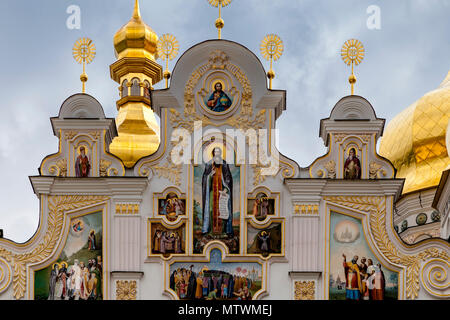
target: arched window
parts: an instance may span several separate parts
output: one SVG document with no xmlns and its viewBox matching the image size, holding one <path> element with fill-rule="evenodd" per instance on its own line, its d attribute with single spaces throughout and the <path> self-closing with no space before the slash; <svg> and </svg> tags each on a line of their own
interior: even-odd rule
<svg viewBox="0 0 450 320">
<path fill-rule="evenodd" d="M 122 84 L 122 98 L 126 97 L 127 95 L 128 97 L 128 81 L 126 80 L 124 80 Z"/>
<path fill-rule="evenodd" d="M 140 92 L 139 79 L 133 79 L 132 82 L 131 91 L 130 95 L 133 96 L 140 96 Z"/>
</svg>

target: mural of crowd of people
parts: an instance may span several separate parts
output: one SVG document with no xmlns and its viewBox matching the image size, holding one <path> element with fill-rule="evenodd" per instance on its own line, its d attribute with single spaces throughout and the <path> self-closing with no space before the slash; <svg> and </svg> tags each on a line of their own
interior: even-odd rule
<svg viewBox="0 0 450 320">
<path fill-rule="evenodd" d="M 185 224 L 176 229 L 169 229 L 165 227 L 160 223 L 151 223 L 151 250 L 152 254 L 163 254 L 164 256 L 168 256 L 171 254 L 185 254 Z"/>
<path fill-rule="evenodd" d="M 185 199 L 180 199 L 177 194 L 173 192 L 169 192 L 165 199 L 158 199 L 158 209 L 159 207 L 158 214 L 163 215 L 170 221 L 174 221 L 179 217 L 177 216 L 185 215 L 186 201 Z"/>
<path fill-rule="evenodd" d="M 282 251 L 282 227 L 281 223 L 276 223 L 272 223 L 269 227 L 262 229 L 256 228 L 249 224 L 247 228 L 247 253 L 252 254 L 261 254 L 264 258 L 271 254 L 280 254 Z"/>
<path fill-rule="evenodd" d="M 103 299 L 102 288 L 102 276 L 103 272 L 102 259 L 102 212 L 98 212 L 73 219 L 71 221 L 69 234 L 64 247 L 57 261 L 45 268 L 35 272 L 34 293 L 35 300 L 99 300 Z"/>
<path fill-rule="evenodd" d="M 217 249 L 212 249 L 209 263 L 189 263 L 183 262 L 175 263 L 170 266 L 170 287 L 178 296 L 181 299 L 220 300 L 251 300 L 254 296 L 262 287 L 262 268 L 260 264 L 256 263 L 223 263 L 221 251 Z"/>
<path fill-rule="evenodd" d="M 331 222 L 330 227 L 333 235 L 330 241 L 330 267 L 329 290 L 329 298 L 332 300 L 393 300 L 398 299 L 398 273 L 384 268 L 381 264 L 373 255 L 364 237 L 361 221 L 355 218 L 334 212 L 330 215 Z"/>
<path fill-rule="evenodd" d="M 267 216 L 275 214 L 275 199 L 270 198 L 263 192 L 259 192 L 254 199 L 249 198 L 247 204 L 247 215 L 253 215 L 259 221 L 265 220 Z"/>
<path fill-rule="evenodd" d="M 239 253 L 239 236 L 240 214 L 239 210 L 240 206 L 239 196 L 240 188 L 240 168 L 232 164 L 228 164 L 223 157 L 223 149 L 214 144 L 212 147 L 206 147 L 206 155 L 210 158 L 203 158 L 206 162 L 199 165 L 194 168 L 194 218 L 193 222 L 194 238 L 194 253 L 202 253 L 205 245 L 212 240 L 220 240 L 228 246 L 230 253 Z"/>
</svg>

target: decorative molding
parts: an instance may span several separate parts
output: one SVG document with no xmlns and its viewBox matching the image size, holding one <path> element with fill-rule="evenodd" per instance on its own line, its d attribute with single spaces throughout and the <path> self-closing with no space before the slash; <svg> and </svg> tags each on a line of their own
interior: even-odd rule
<svg viewBox="0 0 450 320">
<path fill-rule="evenodd" d="M 294 207 L 294 212 L 295 214 L 308 215 L 317 215 L 319 214 L 318 209 L 318 204 L 296 204 Z"/>
<path fill-rule="evenodd" d="M 107 160 L 103 159 L 100 160 L 100 165 L 99 169 L 100 177 L 107 177 L 108 175 L 108 168 L 112 165 L 112 161 Z"/>
<path fill-rule="evenodd" d="M 166 164 L 159 165 L 154 165 L 150 167 L 145 167 L 142 171 L 142 176 L 149 176 L 150 174 L 150 168 L 159 178 L 164 178 L 179 186 L 181 185 L 181 169 L 182 165 L 176 165 L 169 161 L 168 160 Z"/>
<path fill-rule="evenodd" d="M 137 284 L 136 280 L 126 281 L 128 280 L 122 281 L 124 280 L 117 280 L 116 283 L 116 300 L 136 300 L 137 292 Z"/>
<path fill-rule="evenodd" d="M 370 140 L 372 136 L 371 134 L 363 133 L 336 133 L 335 135 L 334 133 L 335 141 L 336 142 L 342 142 L 346 137 L 353 136 L 357 136 L 367 143 L 371 141 Z"/>
<path fill-rule="evenodd" d="M 55 164 L 49 167 L 48 171 L 50 175 L 52 175 L 60 177 L 67 177 L 67 159 L 59 159 L 61 160 L 57 160 Z"/>
<path fill-rule="evenodd" d="M 324 166 L 327 171 L 327 178 L 335 179 L 336 177 L 336 162 L 333 160 L 331 160 L 324 165 Z"/>
<path fill-rule="evenodd" d="M 140 208 L 139 204 L 133 203 L 117 203 L 116 206 L 116 214 L 125 215 L 135 215 L 139 214 Z"/>
<path fill-rule="evenodd" d="M 382 169 L 382 164 L 380 164 L 374 161 L 371 161 L 369 165 L 369 179 L 377 179 L 378 177 L 378 173 L 379 173 L 384 176 L 388 175 L 387 174 L 386 170 Z"/>
<path fill-rule="evenodd" d="M 370 231 L 380 252 L 392 263 L 402 265 L 406 267 L 406 295 L 407 299 L 416 299 L 420 288 L 419 279 L 419 273 L 422 261 L 426 261 L 432 258 L 441 259 L 448 261 L 449 255 L 447 251 L 440 251 L 435 248 L 426 249 L 415 255 L 408 255 L 401 253 L 389 237 L 386 228 L 386 201 L 385 197 L 368 196 L 356 197 L 325 197 L 324 200 L 349 208 L 370 213 L 369 218 Z"/>
<path fill-rule="evenodd" d="M 68 140 L 72 140 L 78 133 L 77 131 L 66 131 L 64 134 L 65 139 Z"/>
<path fill-rule="evenodd" d="M 450 283 L 449 276 L 450 264 L 448 260 L 436 259 L 430 259 L 427 263 L 423 265 L 421 274 L 422 284 L 426 291 L 435 296 L 448 299 L 450 296 Z"/>
<path fill-rule="evenodd" d="M 315 281 L 295 281 L 294 284 L 294 300 L 315 300 Z"/>
<path fill-rule="evenodd" d="M 42 242 L 30 252 L 18 254 L 14 254 L 9 251 L 0 248 L 0 257 L 13 262 L 14 275 L 13 276 L 13 294 L 16 300 L 24 297 L 27 283 L 26 268 L 28 264 L 42 262 L 48 259 L 52 254 L 63 232 L 64 213 L 69 210 L 79 209 L 91 205 L 98 204 L 108 199 L 106 196 L 50 196 L 48 200 L 48 214 L 47 229 Z"/>
</svg>

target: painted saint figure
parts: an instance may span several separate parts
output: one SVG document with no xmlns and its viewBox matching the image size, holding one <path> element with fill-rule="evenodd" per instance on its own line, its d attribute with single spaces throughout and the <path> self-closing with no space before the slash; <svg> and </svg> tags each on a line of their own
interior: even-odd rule
<svg viewBox="0 0 450 320">
<path fill-rule="evenodd" d="M 88 238 L 88 250 L 96 250 L 95 239 L 95 231 L 93 230 L 91 230 Z"/>
<path fill-rule="evenodd" d="M 89 159 L 85 152 L 85 147 L 81 145 L 80 150 L 80 154 L 77 158 L 75 165 L 76 178 L 77 177 L 89 177 L 90 165 Z"/>
<path fill-rule="evenodd" d="M 266 219 L 267 215 L 269 215 L 273 214 L 273 209 L 269 201 L 269 200 L 268 196 L 264 193 L 258 193 L 253 203 L 253 214 L 257 220 L 261 221 L 265 219 Z"/>
<path fill-rule="evenodd" d="M 260 239 L 260 250 L 261 250 L 263 254 L 268 254 L 270 250 L 269 240 L 270 236 L 267 232 L 267 231 L 263 230 L 258 236 L 259 241 Z"/>
<path fill-rule="evenodd" d="M 355 148 L 351 148 L 349 152 L 349 155 L 346 160 L 344 164 L 344 179 L 351 179 L 349 180 L 361 179 L 361 165 L 359 160 L 357 156 L 356 157 L 356 152 Z"/>
<path fill-rule="evenodd" d="M 357 265 L 358 256 L 354 256 L 351 262 L 346 262 L 346 257 L 344 253 L 343 255 L 342 255 L 344 259 L 343 264 L 346 281 L 346 300 L 360 300 L 361 295 L 362 291 L 362 287 L 361 276 L 358 264 Z"/>
<path fill-rule="evenodd" d="M 206 164 L 202 179 L 202 214 L 203 220 L 202 233 L 205 234 L 211 232 L 215 235 L 227 234 L 232 237 L 233 233 L 232 221 L 233 217 L 233 205 L 232 201 L 233 189 L 233 180 L 229 166 L 222 158 L 222 150 L 217 147 L 212 150 L 213 158 Z"/>
<path fill-rule="evenodd" d="M 49 287 L 49 295 L 48 299 L 51 300 L 55 300 L 55 292 L 56 284 L 58 279 L 58 275 L 59 267 L 57 263 L 56 262 L 53 266 L 53 267 L 50 274 Z"/>
<path fill-rule="evenodd" d="M 227 95 L 226 93 L 222 91 L 222 84 L 218 81 L 214 86 L 215 90 L 211 95 L 208 100 L 207 105 L 210 109 L 211 110 L 215 112 L 223 112 L 230 108 L 231 104 L 232 104 L 231 100 Z"/>
</svg>

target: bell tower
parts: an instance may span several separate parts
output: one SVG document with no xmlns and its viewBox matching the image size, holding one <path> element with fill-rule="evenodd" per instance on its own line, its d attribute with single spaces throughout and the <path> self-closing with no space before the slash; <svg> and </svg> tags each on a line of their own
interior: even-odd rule
<svg viewBox="0 0 450 320">
<path fill-rule="evenodd" d="M 118 115 L 116 119 L 118 135 L 109 146 L 110 152 L 120 158 L 126 167 L 131 168 L 141 158 L 153 154 L 158 148 L 160 143 L 159 128 L 152 109 L 151 92 L 153 85 L 157 83 L 163 79 L 163 67 L 156 62 L 158 36 L 142 19 L 140 14 L 139 1 L 135 0 L 134 10 L 131 20 L 120 29 L 114 36 L 114 44 L 117 61 L 110 66 L 111 79 L 119 83 L 119 92 L 120 98 L 117 102 Z"/>
</svg>

